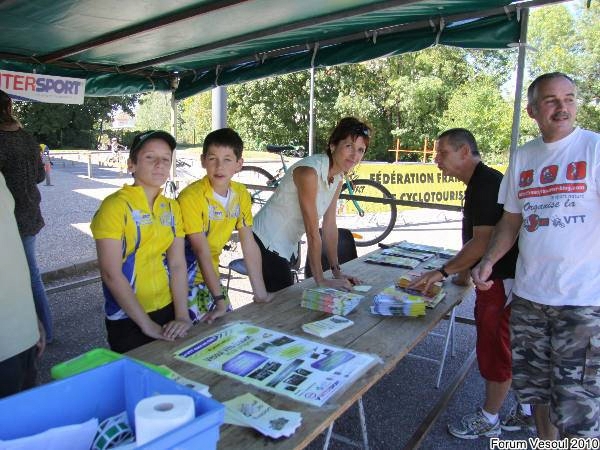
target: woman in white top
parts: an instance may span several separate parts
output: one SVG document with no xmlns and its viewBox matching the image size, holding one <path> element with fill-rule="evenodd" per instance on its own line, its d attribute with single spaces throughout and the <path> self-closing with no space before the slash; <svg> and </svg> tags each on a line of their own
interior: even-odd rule
<svg viewBox="0 0 600 450">
<path fill-rule="evenodd" d="M 337 255 L 338 233 L 336 221 L 336 204 L 343 185 L 343 175 L 353 169 L 362 159 L 369 145 L 371 130 L 367 125 L 353 117 L 347 117 L 340 120 L 329 138 L 326 154 L 318 154 L 306 157 L 291 166 L 283 178 L 274 194 L 254 218 L 253 232 L 262 254 L 263 275 L 267 291 L 272 292 L 282 289 L 293 284 L 291 266 L 297 257 L 298 243 L 305 232 L 307 237 L 309 261 L 310 268 L 317 285 L 346 290 L 350 290 L 359 280 L 341 272 Z M 321 262 L 322 246 L 324 246 L 334 279 L 325 278 Z M 319 231 L 319 223 L 322 217 L 322 239 Z"/>
</svg>

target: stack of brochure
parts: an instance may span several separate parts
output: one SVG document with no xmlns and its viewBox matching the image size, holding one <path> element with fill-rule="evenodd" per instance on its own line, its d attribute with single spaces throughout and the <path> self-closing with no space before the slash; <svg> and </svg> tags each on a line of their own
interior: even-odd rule
<svg viewBox="0 0 600 450">
<path fill-rule="evenodd" d="M 354 324 L 352 321 L 344 317 L 338 315 L 334 315 L 325 319 L 301 325 L 304 332 L 321 337 L 326 337 L 350 326 Z"/>
<path fill-rule="evenodd" d="M 412 270 L 405 273 L 399 277 L 396 281 L 395 287 L 403 289 L 407 292 L 419 295 L 424 295 L 421 291 L 412 289 L 408 287 L 411 283 L 423 275 L 426 271 L 416 270 Z M 442 282 L 438 281 L 431 285 L 428 291 L 425 295 L 430 297 L 434 297 L 442 291 Z"/>
<path fill-rule="evenodd" d="M 385 265 L 402 268 L 413 269 L 418 266 L 421 262 L 420 260 L 410 257 L 399 256 L 395 256 L 379 252 L 370 254 L 365 260 L 365 262 L 374 264 Z"/>
<path fill-rule="evenodd" d="M 370 309 L 372 314 L 387 316 L 406 316 L 415 317 L 425 315 L 425 310 L 426 306 L 423 297 L 402 292 L 396 291 L 392 288 L 391 292 L 385 290 L 374 296 L 372 305 Z"/>
<path fill-rule="evenodd" d="M 381 251 L 381 255 L 394 256 L 415 259 L 420 262 L 423 262 L 433 257 L 434 255 L 430 253 L 425 253 L 416 251 L 406 250 L 399 247 L 392 246 Z"/>
<path fill-rule="evenodd" d="M 457 251 L 455 250 L 419 244 L 416 244 L 405 241 L 402 241 L 397 243 L 392 244 L 390 248 L 396 249 L 400 249 L 413 252 L 417 252 L 427 254 L 434 255 L 439 258 L 445 259 L 446 260 L 451 258 L 456 255 Z"/>
<path fill-rule="evenodd" d="M 291 411 L 277 410 L 250 393 L 246 393 L 223 403 L 226 407 L 225 412 L 225 423 L 241 426 L 254 428 L 262 434 L 275 439 L 291 436 L 301 424 L 302 418 L 300 413 Z"/>
<path fill-rule="evenodd" d="M 357 307 L 364 296 L 355 293 L 347 292 L 325 287 L 319 287 L 304 290 L 301 302 L 301 306 L 310 309 L 317 310 L 334 314 L 345 316 Z"/>
</svg>

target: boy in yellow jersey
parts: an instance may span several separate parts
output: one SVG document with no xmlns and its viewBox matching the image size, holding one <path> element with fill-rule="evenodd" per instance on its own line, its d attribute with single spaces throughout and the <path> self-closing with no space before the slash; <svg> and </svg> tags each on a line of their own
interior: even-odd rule
<svg viewBox="0 0 600 450">
<path fill-rule="evenodd" d="M 192 323 L 187 312 L 187 288 L 183 225 L 180 208 L 175 200 L 168 199 L 161 194 L 161 187 L 167 180 L 176 143 L 171 135 L 162 131 L 149 131 L 135 136 L 131 148 L 127 167 L 134 177 L 134 185 L 127 185 L 104 200 L 92 220 L 91 229 L 96 243 L 105 299 L 106 325 L 109 344 L 112 350 L 123 353 L 156 339 L 171 340 L 185 336 Z"/>
<path fill-rule="evenodd" d="M 186 255 L 188 271 L 188 305 L 191 318 L 195 322 L 201 321 L 210 323 L 232 309 L 226 293 L 221 286 L 218 265 L 221 252 L 235 228 L 238 233 L 256 302 L 267 302 L 271 300 L 272 295 L 267 293 L 263 281 L 260 251 L 254 240 L 252 230 L 251 197 L 244 185 L 230 180 L 241 169 L 243 162 L 242 155 L 243 143 L 239 135 L 229 127 L 209 132 L 204 141 L 201 159 L 202 165 L 206 170 L 206 176 L 190 185 L 182 191 L 178 198 L 183 217 L 186 237 Z"/>
</svg>

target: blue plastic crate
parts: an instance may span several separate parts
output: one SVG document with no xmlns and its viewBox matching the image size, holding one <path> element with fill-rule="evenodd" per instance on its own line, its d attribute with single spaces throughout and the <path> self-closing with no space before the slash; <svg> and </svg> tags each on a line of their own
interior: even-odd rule
<svg viewBox="0 0 600 450">
<path fill-rule="evenodd" d="M 138 363 L 127 359 L 122 359 L 103 366 L 5 398 L 0 400 L 0 416 L 10 421 L 10 426 L 0 427 L 0 440 L 9 440 L 36 434 L 53 427 L 79 423 L 97 417 L 100 421 L 126 410 L 130 424 L 134 427 L 134 412 L 136 404 L 144 398 L 160 394 L 187 394 L 195 399 L 196 417 L 193 421 L 174 430 L 138 448 L 149 449 L 168 449 L 173 448 L 195 450 L 200 449 L 216 449 L 219 433 L 219 428 L 224 419 L 224 406 L 216 401 L 206 397 L 157 373 Z"/>
</svg>

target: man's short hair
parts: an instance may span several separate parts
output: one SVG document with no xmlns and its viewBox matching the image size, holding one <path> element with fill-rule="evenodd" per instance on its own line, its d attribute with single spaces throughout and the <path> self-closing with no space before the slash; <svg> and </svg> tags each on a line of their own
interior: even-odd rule
<svg viewBox="0 0 600 450">
<path fill-rule="evenodd" d="M 470 149 L 472 156 L 480 156 L 476 140 L 472 133 L 468 130 L 463 128 L 454 128 L 445 131 L 438 136 L 438 140 L 446 138 L 450 144 L 456 148 L 460 147 L 462 145 L 467 145 Z"/>
<path fill-rule="evenodd" d="M 232 148 L 238 160 L 242 157 L 243 147 L 243 141 L 237 132 L 230 128 L 221 128 L 213 131 L 206 136 L 203 143 L 203 150 L 202 155 L 205 156 L 208 152 L 209 146 L 220 146 Z"/>
<path fill-rule="evenodd" d="M 565 74 L 561 72 L 549 72 L 551 73 L 546 73 L 539 76 L 532 82 L 528 88 L 527 95 L 529 105 L 535 105 L 537 98 L 537 90 L 540 84 L 545 81 L 556 78 L 563 78 L 569 81 L 576 87 L 576 84 L 572 78 Z"/>
</svg>

